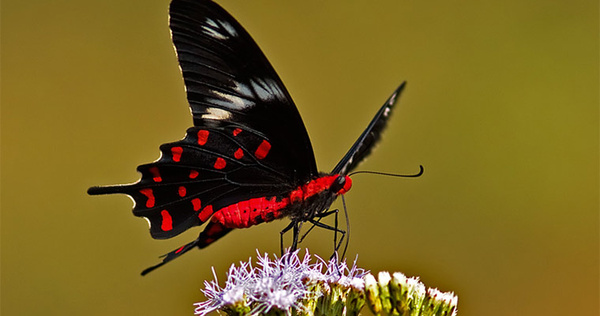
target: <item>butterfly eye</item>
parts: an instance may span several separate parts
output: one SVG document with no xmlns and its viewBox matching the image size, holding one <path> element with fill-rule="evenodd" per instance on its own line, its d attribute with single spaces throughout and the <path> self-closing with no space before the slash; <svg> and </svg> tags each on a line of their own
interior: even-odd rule
<svg viewBox="0 0 600 316">
<path fill-rule="evenodd" d="M 336 193 L 337 194 L 343 194 L 347 192 L 350 189 L 351 185 L 351 180 L 346 176 L 339 175 L 334 181 L 331 186 L 330 190 Z"/>
</svg>

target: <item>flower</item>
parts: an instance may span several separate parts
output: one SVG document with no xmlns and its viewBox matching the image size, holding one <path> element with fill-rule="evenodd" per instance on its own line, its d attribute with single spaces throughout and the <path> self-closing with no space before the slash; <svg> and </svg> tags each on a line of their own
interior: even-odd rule
<svg viewBox="0 0 600 316">
<path fill-rule="evenodd" d="M 345 261 L 339 262 L 336 258 L 326 261 L 317 256 L 316 262 L 312 262 L 312 257 L 307 249 L 302 261 L 298 255 L 299 250 L 292 252 L 287 252 L 279 258 L 271 259 L 266 253 L 262 256 L 257 252 L 257 266 L 253 267 L 250 259 L 246 262 L 240 262 L 239 266 L 231 265 L 227 274 L 227 280 L 224 288 L 219 287 L 215 272 L 215 281 L 205 282 L 205 287 L 202 291 L 207 298 L 204 302 L 195 303 L 195 315 L 203 316 L 216 310 L 232 311 L 232 314 L 249 314 L 254 315 L 272 312 L 283 315 L 302 314 L 321 314 L 332 310 L 341 311 L 344 315 L 357 314 L 364 303 L 364 296 L 362 292 L 364 288 L 363 277 L 366 271 L 356 266 L 356 260 L 350 268 Z M 349 308 L 345 305 L 347 300 L 352 303 Z"/>
<path fill-rule="evenodd" d="M 326 261 L 317 256 L 315 262 L 307 250 L 301 260 L 297 250 L 272 259 L 266 253 L 262 256 L 257 250 L 257 265 L 253 266 L 250 258 L 247 262 L 240 262 L 239 266 L 231 265 L 228 271 L 225 286 L 221 289 L 213 268 L 214 281 L 205 281 L 204 294 L 208 300 L 196 304 L 195 314 L 203 316 L 220 309 L 230 315 L 255 315 L 264 314 L 281 316 L 304 315 L 337 315 L 356 316 L 366 303 L 375 314 L 424 316 L 424 315 L 456 316 L 458 299 L 452 292 L 442 292 L 433 288 L 428 288 L 415 277 L 408 278 L 402 273 L 379 272 L 377 279 L 367 271 L 356 266 L 356 259 L 350 267 L 345 261 L 339 262 L 336 257 Z"/>
</svg>

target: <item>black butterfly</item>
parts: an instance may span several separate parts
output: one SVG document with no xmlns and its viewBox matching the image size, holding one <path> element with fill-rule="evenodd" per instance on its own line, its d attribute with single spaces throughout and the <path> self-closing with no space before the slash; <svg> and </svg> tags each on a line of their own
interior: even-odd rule
<svg viewBox="0 0 600 316">
<path fill-rule="evenodd" d="M 189 128 L 183 140 L 161 145 L 161 159 L 152 163 L 141 165 L 136 169 L 141 173 L 141 180 L 133 184 L 89 188 L 88 193 L 92 195 L 120 193 L 129 195 L 135 200 L 134 215 L 148 219 L 152 237 L 158 239 L 171 238 L 194 226 L 209 222 L 197 239 L 166 255 L 161 263 L 141 272 L 145 274 L 195 247 L 204 248 L 236 228 L 243 228 L 289 216 L 291 223 L 284 231 L 292 229 L 294 234 L 292 249 L 296 249 L 300 225 L 306 221 L 343 233 L 335 227 L 330 227 L 314 219 L 333 213 L 327 210 L 336 198 L 350 189 L 351 181 L 347 175 L 368 155 L 385 127 L 398 96 L 404 87 L 404 83 L 398 87 L 377 113 L 367 128 L 330 174 L 318 172 L 311 144 L 303 122 L 287 90 L 269 62 L 251 37 L 237 21 L 216 3 L 206 0 L 173 0 L 170 6 L 170 26 L 193 117 L 194 127 Z"/>
</svg>

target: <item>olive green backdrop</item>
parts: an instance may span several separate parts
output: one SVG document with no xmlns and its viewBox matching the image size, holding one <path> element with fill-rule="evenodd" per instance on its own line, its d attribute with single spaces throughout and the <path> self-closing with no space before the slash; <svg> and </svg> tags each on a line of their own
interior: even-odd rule
<svg viewBox="0 0 600 316">
<path fill-rule="evenodd" d="M 395 87 L 405 79 L 409 83 L 381 144 L 361 169 L 411 174 L 424 164 L 425 174 L 415 180 L 357 174 L 346 200 L 351 222 L 350 259 L 358 253 L 360 265 L 373 271 L 401 271 L 410 276 L 420 276 L 425 284 L 459 294 L 459 315 L 598 315 L 598 1 L 410 1 L 289 1 L 220 1 L 254 36 L 288 87 L 307 125 L 321 171 L 330 171 Z M 144 220 L 131 215 L 131 201 L 125 196 L 88 197 L 85 192 L 90 185 L 133 182 L 138 179 L 135 166 L 157 159 L 159 144 L 180 139 L 191 121 L 167 25 L 168 0 L 41 1 L 3 0 L 2 5 L 2 176 L 1 313 L 8 315 L 191 315 L 193 302 L 205 299 L 199 291 L 214 266 L 222 281 L 229 265 L 254 255 L 257 247 L 262 251 L 279 252 L 279 233 L 287 220 L 235 232 L 203 251 L 194 251 L 147 276 L 139 276 L 140 270 L 159 261 L 157 257 L 197 237 L 197 229 L 169 241 L 151 240 Z M 330 255 L 332 235 L 316 231 L 303 245 L 324 256 Z"/>
</svg>

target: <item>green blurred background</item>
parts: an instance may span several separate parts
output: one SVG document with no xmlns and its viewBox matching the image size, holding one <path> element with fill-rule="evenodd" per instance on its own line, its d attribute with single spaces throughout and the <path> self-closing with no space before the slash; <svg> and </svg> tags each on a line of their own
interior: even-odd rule
<svg viewBox="0 0 600 316">
<path fill-rule="evenodd" d="M 276 68 L 296 102 L 309 130 L 320 169 L 330 171 L 400 81 L 409 83 L 382 143 L 361 169 L 412 174 L 423 163 L 426 173 L 417 180 L 358 175 L 346 200 L 351 222 L 350 259 L 358 253 L 360 265 L 373 271 L 401 271 L 410 276 L 420 276 L 424 284 L 459 294 L 459 315 L 598 315 L 598 200 L 599 159 L 598 154 L 598 1 L 407 1 L 286 1 L 219 1 L 248 29 Z M 158 158 L 158 145 L 180 139 L 191 121 L 167 25 L 168 0 L 41 1 L 2 0 L 2 166 L 1 315 L 191 315 L 194 302 L 205 299 L 199 291 L 214 266 L 222 281 L 229 265 L 254 255 L 256 251 L 279 252 L 279 232 L 287 223 L 283 221 L 235 232 L 203 251 L 195 251 L 143 278 L 139 271 L 159 261 L 157 257 L 197 237 L 198 229 L 168 241 L 151 240 L 144 220 L 131 216 L 131 202 L 126 196 L 88 197 L 85 192 L 90 185 L 124 183 L 139 179 L 134 167 Z M 331 234 L 316 231 L 304 245 L 324 256 L 331 254 Z"/>
</svg>

